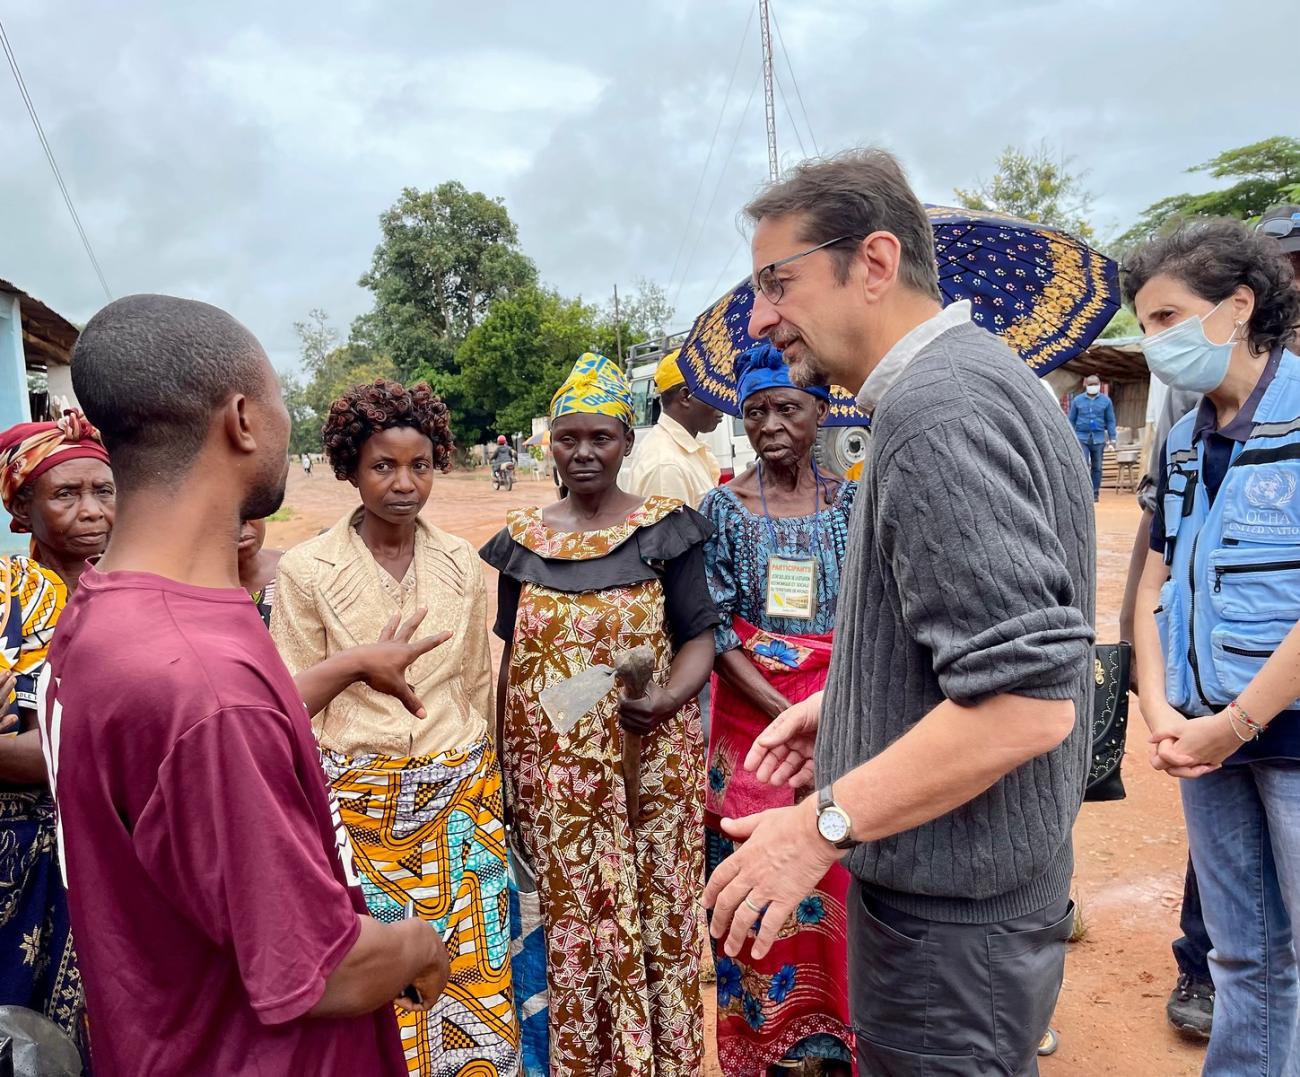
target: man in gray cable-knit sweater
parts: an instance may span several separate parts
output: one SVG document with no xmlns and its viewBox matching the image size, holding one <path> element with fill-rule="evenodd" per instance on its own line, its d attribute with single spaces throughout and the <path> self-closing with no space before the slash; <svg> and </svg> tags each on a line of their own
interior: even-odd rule
<svg viewBox="0 0 1300 1077">
<path fill-rule="evenodd" d="M 706 893 L 714 934 L 734 956 L 759 923 L 752 954 L 764 955 L 799 902 L 840 858 L 855 877 L 850 901 L 850 982 L 860 1073 L 876 1075 L 1036 1074 L 1035 1052 L 1059 993 L 1070 926 L 1071 829 L 1083 794 L 1091 700 L 1095 546 L 1090 484 L 1068 422 L 1021 360 L 970 318 L 970 304 L 941 305 L 931 226 L 896 160 L 880 151 L 861 151 L 801 166 L 751 203 L 756 294 L 749 331 L 782 347 L 798 381 L 848 385 L 874 414 L 870 451 L 856 505 L 840 595 L 834 655 L 826 692 L 780 716 L 757 741 L 744 765 L 775 784 L 817 784 L 818 792 L 797 805 L 722 824 L 743 845 L 715 871 Z"/>
</svg>

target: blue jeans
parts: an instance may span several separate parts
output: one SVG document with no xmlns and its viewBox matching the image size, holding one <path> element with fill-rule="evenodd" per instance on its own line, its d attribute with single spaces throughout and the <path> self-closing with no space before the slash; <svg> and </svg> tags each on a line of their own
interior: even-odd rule
<svg viewBox="0 0 1300 1077">
<path fill-rule="evenodd" d="M 1093 486 L 1094 499 L 1098 499 L 1101 486 L 1102 476 L 1103 456 L 1105 446 L 1104 442 L 1096 443 L 1090 443 L 1080 440 L 1080 445 L 1083 452 L 1085 463 L 1090 466 Z"/>
<path fill-rule="evenodd" d="M 1296 1049 L 1298 978 L 1291 924 L 1294 913 L 1300 913 L 1300 766 L 1283 763 L 1252 763 L 1228 766 L 1197 779 L 1180 782 L 1190 847 L 1200 891 L 1205 923 L 1211 940 L 1210 965 L 1215 988 L 1213 1031 L 1202 1072 L 1209 1077 L 1293 1077 L 1300 1074 L 1300 1050 Z"/>
</svg>

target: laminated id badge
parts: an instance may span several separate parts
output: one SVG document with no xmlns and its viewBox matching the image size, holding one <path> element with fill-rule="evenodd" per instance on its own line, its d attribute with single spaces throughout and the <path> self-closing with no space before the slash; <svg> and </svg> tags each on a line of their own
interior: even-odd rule
<svg viewBox="0 0 1300 1077">
<path fill-rule="evenodd" d="M 767 616 L 795 618 L 809 620 L 815 616 L 817 603 L 817 562 L 812 559 L 793 559 L 773 555 L 769 558 L 767 576 L 766 611 Z"/>
</svg>

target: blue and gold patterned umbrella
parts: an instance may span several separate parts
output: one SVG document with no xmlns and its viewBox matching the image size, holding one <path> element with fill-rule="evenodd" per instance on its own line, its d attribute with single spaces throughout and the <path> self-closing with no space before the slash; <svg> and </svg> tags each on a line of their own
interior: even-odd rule
<svg viewBox="0 0 1300 1077">
<path fill-rule="evenodd" d="M 1063 231 L 1000 214 L 929 205 L 927 209 L 935 234 L 940 287 L 946 301 L 971 300 L 973 321 L 1002 338 L 1041 377 L 1083 351 L 1108 324 L 1121 305 L 1117 263 Z M 681 350 L 680 366 L 694 393 L 729 414 L 738 415 L 733 368 L 735 358 L 756 342 L 746 331 L 754 293 L 747 278 L 708 308 L 696 320 Z M 868 421 L 848 391 L 835 387 L 826 426 L 865 425 Z"/>
</svg>

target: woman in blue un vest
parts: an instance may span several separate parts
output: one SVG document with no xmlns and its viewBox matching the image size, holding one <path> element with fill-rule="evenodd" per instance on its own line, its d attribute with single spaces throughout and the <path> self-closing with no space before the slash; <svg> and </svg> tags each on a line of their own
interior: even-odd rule
<svg viewBox="0 0 1300 1077">
<path fill-rule="evenodd" d="M 1234 221 L 1195 222 L 1140 249 L 1130 261 L 1124 288 L 1146 335 L 1142 347 L 1153 374 L 1172 387 L 1205 393 L 1201 407 L 1174 424 L 1164 448 L 1151 545 L 1139 590 L 1135 631 L 1140 684 L 1164 686 L 1164 694 L 1143 691 L 1142 710 L 1151 732 L 1151 763 L 1180 782 L 1189 843 L 1201 890 L 1216 992 L 1212 1035 L 1203 1073 L 1217 1076 L 1300 1074 L 1297 1034 L 1298 976 L 1291 923 L 1300 919 L 1300 538 L 1300 359 L 1292 350 L 1300 306 L 1291 267 L 1275 246 Z"/>
</svg>

